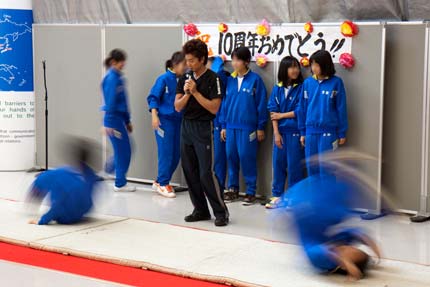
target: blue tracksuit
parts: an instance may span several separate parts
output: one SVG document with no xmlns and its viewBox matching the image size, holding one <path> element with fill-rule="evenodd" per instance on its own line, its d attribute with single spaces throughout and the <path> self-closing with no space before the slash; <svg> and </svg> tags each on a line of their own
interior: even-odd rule
<svg viewBox="0 0 430 287">
<path fill-rule="evenodd" d="M 126 125 L 130 123 L 130 117 L 127 94 L 124 80 L 121 73 L 113 68 L 110 68 L 107 72 L 102 83 L 102 88 L 105 105 L 101 109 L 105 111 L 104 120 L 104 126 L 112 128 L 115 130 L 114 134 L 109 136 L 111 142 L 114 150 L 113 164 L 116 174 L 115 187 L 121 187 L 127 184 L 126 175 L 130 164 L 131 156 L 131 148 Z"/>
<path fill-rule="evenodd" d="M 300 132 L 302 136 L 306 136 L 305 147 L 305 154 L 307 159 L 316 154 L 321 154 L 326 151 L 332 150 L 336 150 L 338 145 L 338 139 L 345 138 L 348 127 L 346 97 L 343 81 L 338 76 L 332 76 L 331 78 L 325 79 L 320 82 L 314 77 L 310 77 L 305 80 L 303 84 L 303 95 L 300 100 L 299 125 Z M 323 170 L 321 165 L 311 164 L 307 161 L 308 175 L 320 174 Z"/>
<path fill-rule="evenodd" d="M 157 109 L 160 121 L 160 125 L 159 129 L 155 131 L 155 135 L 157 144 L 158 156 L 158 175 L 156 181 L 162 186 L 168 185 L 174 172 L 178 165 L 180 158 L 180 130 L 182 114 L 175 111 L 174 104 L 176 94 L 177 78 L 176 74 L 169 69 L 167 72 L 158 77 L 147 98 L 149 110 Z"/>
<path fill-rule="evenodd" d="M 79 222 L 82 218 L 93 206 L 92 195 L 97 178 L 96 174 L 88 167 L 85 167 L 84 172 L 77 171 L 71 167 L 63 167 L 53 170 L 47 171 L 38 176 L 32 187 L 32 192 L 36 192 L 43 197 L 49 194 L 50 196 L 51 206 L 48 212 L 43 215 L 38 223 L 40 225 L 45 225 L 52 221 L 62 224 L 70 224 Z"/>
<path fill-rule="evenodd" d="M 221 186 L 225 189 L 225 185 L 227 170 L 227 166 L 226 143 L 222 141 L 220 135 L 222 127 L 220 120 L 220 115 L 221 115 L 223 100 L 221 106 L 214 120 L 213 119 L 214 127 L 214 168 L 215 174 Z M 222 84 L 222 90 L 223 98 L 225 97 L 226 87 L 229 75 L 229 73 L 224 70 L 224 63 L 221 57 L 216 56 L 213 61 L 210 69 L 217 73 L 221 80 Z"/>
<path fill-rule="evenodd" d="M 244 76 L 240 87 L 238 87 L 238 78 L 235 72 L 228 78 L 226 96 L 222 108 L 221 120 L 223 128 L 226 128 L 226 146 L 229 176 L 228 188 L 239 188 L 239 168 L 240 166 L 247 186 L 247 195 L 255 195 L 256 191 L 257 169 L 257 130 L 264 130 L 268 118 L 267 107 L 267 95 L 265 86 L 261 77 L 250 70 Z"/>
<path fill-rule="evenodd" d="M 290 200 L 294 224 L 298 233 L 301 244 L 308 258 L 313 266 L 322 272 L 328 272 L 333 271 L 340 264 L 332 258 L 330 254 L 332 252 L 329 245 L 352 245 L 362 231 L 357 228 L 345 228 L 339 229 L 337 225 L 347 219 L 351 214 L 352 205 L 350 200 L 358 195 L 359 188 L 352 180 L 346 179 L 333 179 L 335 177 L 315 175 L 305 179 L 293 186 L 289 191 L 288 199 Z"/>
<path fill-rule="evenodd" d="M 273 173 L 272 192 L 274 197 L 279 197 L 283 194 L 286 180 L 288 173 L 288 187 L 292 187 L 296 183 L 303 179 L 303 172 L 302 161 L 304 157 L 304 153 L 300 141 L 300 134 L 298 128 L 297 116 L 299 107 L 299 102 L 302 91 L 302 85 L 294 84 L 288 91 L 286 95 L 286 88 L 280 83 L 274 86 L 268 102 L 268 108 L 269 112 L 281 113 L 294 112 L 295 118 L 290 118 L 278 120 L 278 128 L 283 140 L 283 145 L 282 149 L 278 148 L 274 143 L 273 154 Z"/>
</svg>

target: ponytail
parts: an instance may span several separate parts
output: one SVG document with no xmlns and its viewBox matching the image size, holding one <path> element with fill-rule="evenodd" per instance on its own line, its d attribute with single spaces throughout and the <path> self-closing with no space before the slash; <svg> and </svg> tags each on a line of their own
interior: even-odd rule
<svg viewBox="0 0 430 287">
<path fill-rule="evenodd" d="M 166 71 L 169 69 L 171 69 L 176 65 L 184 61 L 185 57 L 185 56 L 182 51 L 178 51 L 173 53 L 170 59 L 165 62 L 165 67 Z"/>
<path fill-rule="evenodd" d="M 167 71 L 169 69 L 173 68 L 173 64 L 171 59 L 170 59 L 166 61 L 165 64 L 165 70 Z"/>
<path fill-rule="evenodd" d="M 123 50 L 119 49 L 113 49 L 109 54 L 107 58 L 105 59 L 104 64 L 106 68 L 110 68 L 111 64 L 112 66 L 112 61 L 121 62 L 121 61 L 125 61 L 127 57 L 126 53 Z"/>
<path fill-rule="evenodd" d="M 104 60 L 104 64 L 105 68 L 109 69 L 108 68 L 111 66 L 112 57 L 108 57 Z"/>
</svg>

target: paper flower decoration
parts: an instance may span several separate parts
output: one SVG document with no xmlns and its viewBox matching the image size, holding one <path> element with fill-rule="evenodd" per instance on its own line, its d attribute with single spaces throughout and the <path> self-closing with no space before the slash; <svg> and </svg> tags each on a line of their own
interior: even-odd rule
<svg viewBox="0 0 430 287">
<path fill-rule="evenodd" d="M 355 60 L 351 54 L 349 53 L 342 53 L 339 58 L 339 62 L 345 69 L 349 69 L 353 68 L 355 64 Z"/>
<path fill-rule="evenodd" d="M 308 67 L 310 65 L 310 61 L 309 61 L 308 57 L 303 57 L 302 59 L 301 57 L 300 64 L 304 67 Z"/>
<path fill-rule="evenodd" d="M 262 54 L 257 54 L 255 57 L 256 65 L 261 68 L 264 68 L 267 64 L 268 61 L 268 57 L 266 55 Z"/>
<path fill-rule="evenodd" d="M 263 19 L 262 22 L 257 25 L 256 29 L 256 33 L 261 36 L 266 36 L 270 34 L 270 24 L 266 21 L 268 20 Z"/>
<path fill-rule="evenodd" d="M 347 20 L 342 23 L 340 29 L 341 27 L 341 33 L 346 37 L 352 37 L 358 34 L 359 28 L 358 30 L 358 26 L 351 21 Z"/>
<path fill-rule="evenodd" d="M 184 30 L 187 35 L 193 37 L 200 34 L 200 32 L 195 24 L 191 23 L 184 25 Z"/>
<path fill-rule="evenodd" d="M 226 33 L 228 30 L 228 25 L 224 23 L 220 23 L 218 26 L 218 28 L 219 32 L 224 33 Z"/>
<path fill-rule="evenodd" d="M 311 22 L 307 22 L 306 24 L 305 22 L 304 29 L 307 33 L 312 33 L 313 31 L 313 26 Z"/>
</svg>

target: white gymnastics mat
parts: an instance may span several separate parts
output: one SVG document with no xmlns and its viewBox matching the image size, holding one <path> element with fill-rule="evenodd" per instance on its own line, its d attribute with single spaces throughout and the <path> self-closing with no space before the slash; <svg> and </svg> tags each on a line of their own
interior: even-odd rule
<svg viewBox="0 0 430 287">
<path fill-rule="evenodd" d="M 31 225 L 27 223 L 28 219 L 22 211 L 23 205 L 18 202 L 0 200 L 0 240 L 29 246 L 35 248 L 154 270 L 192 278 L 201 279 L 238 286 L 366 286 L 397 287 L 410 286 L 419 287 L 430 286 L 430 267 L 416 264 L 389 260 L 383 260 L 381 264 L 369 272 L 369 276 L 359 282 L 347 282 L 346 277 L 340 276 L 324 276 L 316 274 L 308 264 L 299 246 L 275 242 L 254 238 L 208 231 L 142 220 L 108 216 L 97 216 L 78 225 L 68 226 L 55 225 L 45 226 Z"/>
</svg>

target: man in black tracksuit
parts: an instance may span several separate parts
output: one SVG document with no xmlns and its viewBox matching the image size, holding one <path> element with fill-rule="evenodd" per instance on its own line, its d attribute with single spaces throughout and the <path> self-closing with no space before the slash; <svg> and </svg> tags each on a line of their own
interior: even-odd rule
<svg viewBox="0 0 430 287">
<path fill-rule="evenodd" d="M 193 213 L 185 217 L 185 221 L 192 222 L 211 219 L 206 198 L 207 198 L 213 210 L 216 226 L 224 226 L 228 224 L 229 214 L 223 199 L 223 192 L 213 170 L 214 159 L 213 142 L 213 120 L 220 106 L 222 98 L 221 82 L 216 73 L 206 68 L 208 57 L 208 50 L 206 44 L 200 40 L 194 39 L 187 42 L 183 47 L 187 65 L 192 70 L 178 81 L 175 103 L 175 110 L 184 112 L 181 130 L 181 160 L 184 173 L 188 185 L 190 197 L 194 207 Z"/>
</svg>

